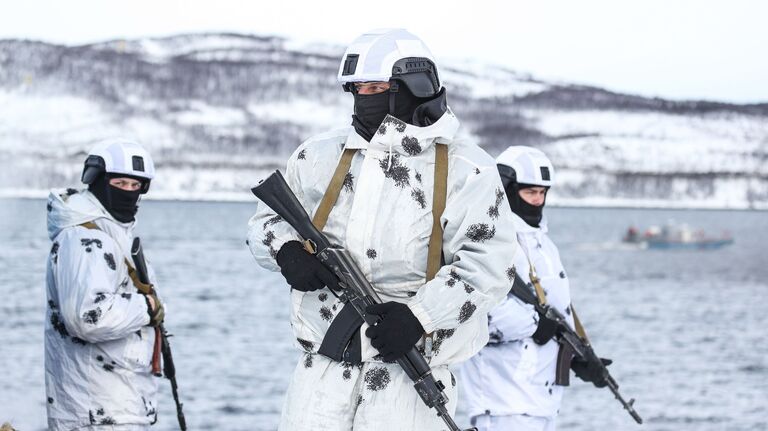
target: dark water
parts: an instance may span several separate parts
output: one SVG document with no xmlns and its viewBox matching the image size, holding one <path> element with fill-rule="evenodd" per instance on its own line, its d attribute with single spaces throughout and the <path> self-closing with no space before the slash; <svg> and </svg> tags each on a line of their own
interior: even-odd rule
<svg viewBox="0 0 768 431">
<path fill-rule="evenodd" d="M 768 260 L 764 251 L 768 242 L 768 214 L 762 212 L 577 209 L 548 209 L 553 227 L 551 233 L 571 277 L 574 301 L 599 354 L 615 359 L 611 369 L 626 397 L 637 397 L 636 407 L 647 423 L 638 428 L 608 392 L 576 381 L 567 392 L 560 418 L 560 430 L 768 430 L 768 346 L 765 342 L 768 329 Z M 142 209 L 139 230 L 162 283 L 160 287 L 168 303 L 167 327 L 176 334 L 172 341 L 189 429 L 270 430 L 276 427 L 284 390 L 298 355 L 290 345 L 287 287 L 279 275 L 258 269 L 244 244 L 246 224 L 254 205 L 229 203 L 146 202 Z M 50 244 L 46 236 L 44 200 L 0 200 L 0 413 L 0 421 L 9 420 L 20 430 L 42 430 L 45 426 L 42 341 L 45 260 Z M 728 229 L 737 240 L 731 247 L 708 251 L 653 251 L 623 247 L 617 240 L 629 224 L 641 226 L 666 222 L 670 217 L 715 233 Z M 163 382 L 159 423 L 152 429 L 177 430 L 169 386 Z"/>
</svg>

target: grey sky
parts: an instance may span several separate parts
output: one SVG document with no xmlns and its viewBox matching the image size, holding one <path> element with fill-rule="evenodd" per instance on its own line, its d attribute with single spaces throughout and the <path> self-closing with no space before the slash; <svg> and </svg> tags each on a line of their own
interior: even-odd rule
<svg viewBox="0 0 768 431">
<path fill-rule="evenodd" d="M 768 102 L 768 24 L 768 2 L 759 0 L 578 0 L 435 1 L 393 0 L 378 3 L 338 0 L 311 1 L 205 0 L 135 0 L 128 2 L 97 0 L 26 0 L 4 2 L 0 16 L 0 38 L 28 38 L 72 44 L 117 38 L 168 35 L 183 32 L 224 31 L 288 36 L 302 40 L 346 44 L 363 31 L 378 27 L 405 27 L 425 40 L 439 59 L 466 58 L 505 65 L 540 78 L 599 85 L 618 91 L 680 99 L 710 99 L 740 102 Z"/>
</svg>

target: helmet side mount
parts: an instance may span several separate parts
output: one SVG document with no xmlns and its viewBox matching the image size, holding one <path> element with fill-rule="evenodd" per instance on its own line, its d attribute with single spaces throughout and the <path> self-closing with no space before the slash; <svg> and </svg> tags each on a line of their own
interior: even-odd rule
<svg viewBox="0 0 768 431">
<path fill-rule="evenodd" d="M 90 184 L 94 182 L 98 176 L 106 172 L 106 165 L 103 157 L 96 155 L 89 155 L 84 163 L 84 167 L 83 172 L 81 177 L 81 181 L 85 184 Z"/>
<path fill-rule="evenodd" d="M 502 184 L 505 190 L 511 185 L 517 182 L 517 177 L 515 169 L 507 165 L 503 164 L 497 164 L 498 171 L 502 181 Z"/>
<path fill-rule="evenodd" d="M 344 60 L 342 71 L 342 76 L 354 75 L 356 70 L 359 58 L 359 54 L 347 54 Z"/>
<path fill-rule="evenodd" d="M 143 157 L 134 155 L 133 157 L 132 155 L 132 166 L 134 171 L 136 171 L 145 172 L 144 161 Z"/>
<path fill-rule="evenodd" d="M 550 181 L 551 180 L 549 168 L 546 166 L 540 166 L 540 171 L 542 180 L 546 181 Z"/>
</svg>

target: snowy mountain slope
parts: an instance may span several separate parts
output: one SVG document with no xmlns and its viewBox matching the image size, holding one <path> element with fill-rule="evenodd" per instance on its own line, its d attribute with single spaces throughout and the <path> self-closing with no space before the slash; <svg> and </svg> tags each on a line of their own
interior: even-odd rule
<svg viewBox="0 0 768 431">
<path fill-rule="evenodd" d="M 23 40 L 0 40 L 0 155 L 13 162 L 0 171 L 0 195 L 41 195 L 46 188 L 75 185 L 86 150 L 95 139 L 122 133 L 137 137 L 150 148 L 157 161 L 160 175 L 153 185 L 154 197 L 201 199 L 250 199 L 246 190 L 268 171 L 284 167 L 285 159 L 305 137 L 329 128 L 349 125 L 352 100 L 334 81 L 342 47 L 303 44 L 275 37 L 232 34 L 192 34 L 164 38 L 106 42 L 81 46 L 62 46 Z M 641 205 L 698 207 L 768 208 L 768 104 L 744 105 L 697 101 L 673 101 L 620 94 L 597 88 L 543 81 L 496 66 L 460 61 L 441 65 L 441 76 L 449 92 L 449 102 L 471 135 L 494 156 L 511 144 L 536 145 L 550 154 L 560 177 L 549 202 L 570 205 Z"/>
</svg>

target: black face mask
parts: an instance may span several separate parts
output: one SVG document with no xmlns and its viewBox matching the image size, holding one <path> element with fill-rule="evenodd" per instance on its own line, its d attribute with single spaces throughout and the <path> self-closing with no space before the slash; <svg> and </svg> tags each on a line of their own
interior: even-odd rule
<svg viewBox="0 0 768 431">
<path fill-rule="evenodd" d="M 387 114 L 391 115 L 406 123 L 418 126 L 426 126 L 434 123 L 444 113 L 447 108 L 444 89 L 432 98 L 416 98 L 405 85 L 399 84 L 399 91 L 392 93 L 388 91 L 370 95 L 364 95 L 353 93 L 354 101 L 354 112 L 352 125 L 362 137 L 369 141 L 376 132 Z M 394 94 L 394 113 L 390 113 L 390 94 Z"/>
<path fill-rule="evenodd" d="M 126 191 L 113 186 L 109 185 L 109 179 L 111 178 L 106 175 L 102 175 L 89 185 L 89 191 L 94 194 L 108 212 L 117 220 L 123 223 L 131 222 L 135 220 L 135 215 L 138 209 L 137 203 L 140 196 L 140 190 L 132 191 Z"/>
<path fill-rule="evenodd" d="M 352 125 L 360 135 L 368 141 L 372 138 L 383 120 L 389 112 L 389 102 L 390 92 L 386 91 L 381 93 L 369 95 L 364 95 L 353 93 L 354 101 L 354 112 Z"/>
<path fill-rule="evenodd" d="M 546 201 L 546 195 L 543 203 L 539 206 L 535 206 L 528 203 L 519 195 L 519 191 L 526 187 L 516 183 L 512 183 L 507 188 L 506 193 L 510 204 L 511 210 L 528 224 L 533 227 L 539 227 L 541 221 L 543 216 L 543 211 Z"/>
</svg>

